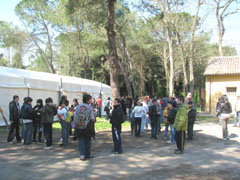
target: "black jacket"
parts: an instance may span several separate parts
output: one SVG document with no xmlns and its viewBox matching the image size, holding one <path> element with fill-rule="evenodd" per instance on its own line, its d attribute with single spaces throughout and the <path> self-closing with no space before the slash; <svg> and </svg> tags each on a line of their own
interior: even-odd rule
<svg viewBox="0 0 240 180">
<path fill-rule="evenodd" d="M 54 107 L 54 105 L 46 104 L 44 107 L 39 110 L 41 114 L 41 122 L 44 123 L 52 123 L 55 115 L 57 114 L 57 107 Z"/>
<path fill-rule="evenodd" d="M 167 117 L 168 121 L 170 124 L 174 124 L 175 119 L 177 111 L 177 109 L 175 108 L 173 108 L 168 111 L 168 116 Z"/>
<path fill-rule="evenodd" d="M 121 125 L 123 121 L 123 111 L 120 105 L 116 106 L 114 106 L 114 108 L 112 112 L 112 114 L 110 118 L 110 123 L 111 123 L 113 127 L 117 128 L 117 127 L 121 126 Z"/>
<path fill-rule="evenodd" d="M 41 105 L 41 106 L 36 105 L 36 107 L 35 105 L 33 109 L 37 112 L 35 113 L 39 113 L 40 113 L 40 115 L 38 115 L 36 114 L 35 119 L 35 121 L 41 121 L 41 115 L 40 109 L 44 106 Z"/>
<path fill-rule="evenodd" d="M 228 114 L 232 113 L 232 108 L 230 103 L 222 103 L 221 106 L 220 112 L 224 114 Z"/>
<path fill-rule="evenodd" d="M 158 120 L 159 115 L 158 114 L 156 105 L 153 105 L 149 107 L 149 116 L 151 123 L 156 123 Z"/>
<path fill-rule="evenodd" d="M 21 115 L 23 119 L 29 119 L 34 120 L 36 113 L 30 104 L 24 103 L 21 108 Z"/>
<path fill-rule="evenodd" d="M 13 101 L 12 100 L 9 104 L 9 117 L 10 121 L 18 121 L 19 120 L 21 115 L 21 111 L 18 109 L 17 104 Z M 18 105 L 20 109 L 20 107 L 18 103 Z"/>
<path fill-rule="evenodd" d="M 196 119 L 196 115 L 197 113 L 195 109 L 192 109 L 188 111 L 188 123 L 194 123 Z"/>
</svg>

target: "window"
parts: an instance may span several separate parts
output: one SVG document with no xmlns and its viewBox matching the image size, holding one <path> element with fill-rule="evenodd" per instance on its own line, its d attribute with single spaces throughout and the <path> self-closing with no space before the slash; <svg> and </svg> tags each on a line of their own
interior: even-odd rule
<svg viewBox="0 0 240 180">
<path fill-rule="evenodd" d="M 236 93 L 237 91 L 237 87 L 227 87 L 227 93 Z"/>
</svg>

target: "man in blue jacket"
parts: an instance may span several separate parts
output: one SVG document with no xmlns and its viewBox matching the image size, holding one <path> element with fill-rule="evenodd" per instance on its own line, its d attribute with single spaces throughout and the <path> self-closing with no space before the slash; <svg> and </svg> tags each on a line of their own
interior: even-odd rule
<svg viewBox="0 0 240 180">
<path fill-rule="evenodd" d="M 24 99 L 24 103 L 21 108 L 21 115 L 23 120 L 24 130 L 24 145 L 28 145 L 32 143 L 32 135 L 33 121 L 35 117 L 36 114 L 33 108 L 32 107 L 32 103 L 33 99 L 30 97 L 25 97 Z"/>
</svg>

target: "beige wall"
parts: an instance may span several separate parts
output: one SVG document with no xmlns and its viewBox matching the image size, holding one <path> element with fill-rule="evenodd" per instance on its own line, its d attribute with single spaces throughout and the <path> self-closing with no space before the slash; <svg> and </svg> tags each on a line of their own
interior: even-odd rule
<svg viewBox="0 0 240 180">
<path fill-rule="evenodd" d="M 206 85 L 205 90 L 206 88 L 206 106 L 205 111 L 208 112 L 212 113 L 216 113 L 216 104 L 218 100 L 218 98 L 225 94 L 227 95 L 234 110 L 234 106 L 237 98 L 237 95 L 240 95 L 240 75 L 219 75 L 217 76 L 206 76 L 206 82 L 205 80 Z M 235 93 L 227 93 L 227 87 L 237 87 L 237 92 Z M 211 102 L 211 106 L 209 105 Z M 210 97 L 211 95 L 211 99 Z"/>
</svg>

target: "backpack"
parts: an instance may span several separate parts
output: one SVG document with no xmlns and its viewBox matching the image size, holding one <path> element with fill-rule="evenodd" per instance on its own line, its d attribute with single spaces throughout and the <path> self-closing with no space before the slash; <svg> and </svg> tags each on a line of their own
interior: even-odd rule
<svg viewBox="0 0 240 180">
<path fill-rule="evenodd" d="M 66 122 L 69 123 L 71 122 L 73 114 L 73 112 L 71 112 L 71 111 L 67 109 L 68 112 L 67 113 Z"/>
<path fill-rule="evenodd" d="M 75 128 L 80 129 L 86 129 L 87 125 L 89 124 L 90 120 L 88 113 L 89 113 L 88 109 L 90 109 L 85 105 L 79 105 L 78 107 L 77 105 L 74 115 Z"/>
</svg>

